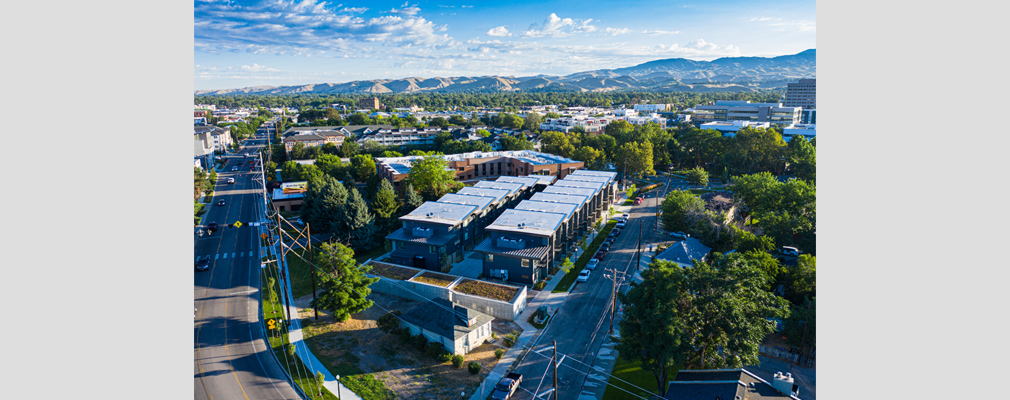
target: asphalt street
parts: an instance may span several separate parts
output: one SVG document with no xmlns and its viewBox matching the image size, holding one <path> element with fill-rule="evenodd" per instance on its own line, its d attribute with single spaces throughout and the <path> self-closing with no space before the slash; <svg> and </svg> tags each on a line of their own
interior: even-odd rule
<svg viewBox="0 0 1010 400">
<path fill-rule="evenodd" d="M 260 319 L 260 262 L 258 230 L 247 223 L 263 219 L 262 183 L 253 179 L 259 172 L 258 165 L 253 172 L 249 163 L 239 157 L 231 157 L 221 173 L 213 201 L 202 222 L 216 221 L 221 227 L 210 235 L 196 236 L 194 260 L 205 255 L 211 255 L 211 269 L 205 272 L 194 272 L 194 304 L 196 311 L 194 329 L 194 359 L 195 399 L 204 400 L 297 399 L 302 398 L 289 382 L 285 372 L 270 353 Z M 254 154 L 264 141 L 249 140 L 238 154 Z M 227 226 L 240 221 L 244 226 L 237 228 Z M 234 184 L 225 183 L 229 177 L 236 179 Z M 225 206 L 216 205 L 219 200 L 225 200 Z M 233 166 L 240 166 L 237 172 L 230 171 Z"/>
<path fill-rule="evenodd" d="M 556 339 L 559 359 L 564 355 L 558 368 L 558 398 L 574 400 L 580 397 L 588 375 L 604 340 L 609 333 L 611 304 L 614 289 L 612 280 L 605 277 L 605 269 L 616 269 L 618 273 L 618 282 L 625 290 L 637 267 L 636 251 L 641 227 L 643 252 L 647 250 L 648 244 L 664 238 L 662 234 L 655 232 L 655 215 L 656 195 L 644 199 L 643 204 L 632 207 L 629 216 L 629 222 L 612 245 L 610 251 L 585 283 L 577 283 L 559 310 L 554 322 L 548 325 L 538 338 L 531 342 L 534 350 L 528 353 L 515 371 L 524 375 L 523 382 L 514 399 L 533 399 L 533 392 L 542 394 L 552 386 L 552 373 L 550 369 L 551 343 Z M 540 349 L 549 349 L 537 353 Z"/>
</svg>

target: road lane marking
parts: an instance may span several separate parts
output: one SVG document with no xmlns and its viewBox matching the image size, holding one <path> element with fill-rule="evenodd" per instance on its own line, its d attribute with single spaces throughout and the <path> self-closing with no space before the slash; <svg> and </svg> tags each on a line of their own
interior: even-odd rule
<svg viewBox="0 0 1010 400">
<path fill-rule="evenodd" d="M 257 292 L 257 290 L 253 289 L 254 290 L 250 290 L 239 292 L 234 292 L 228 294 L 230 295 L 243 294 L 247 294 Z M 247 305 L 247 310 L 248 308 L 248 303 Z"/>
<path fill-rule="evenodd" d="M 232 253 L 232 258 L 235 258 L 236 257 L 236 253 Z"/>
<path fill-rule="evenodd" d="M 215 256 L 215 260 L 217 260 L 219 258 L 220 254 L 216 254 Z"/>
<path fill-rule="evenodd" d="M 221 258 L 226 259 L 228 255 L 227 253 L 223 253 L 223 257 Z"/>
</svg>

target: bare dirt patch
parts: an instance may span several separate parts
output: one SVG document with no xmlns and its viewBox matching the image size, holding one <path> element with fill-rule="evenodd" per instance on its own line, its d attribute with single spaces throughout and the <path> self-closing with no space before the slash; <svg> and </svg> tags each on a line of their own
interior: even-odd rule
<svg viewBox="0 0 1010 400">
<path fill-rule="evenodd" d="M 466 360 L 462 368 L 456 369 L 450 362 L 440 363 L 412 346 L 402 343 L 398 336 L 386 334 L 377 328 L 376 320 L 390 310 L 398 310 L 405 313 L 422 303 L 376 293 L 372 293 L 368 298 L 377 304 L 362 312 L 353 315 L 346 321 L 337 322 L 330 316 L 321 312 L 319 321 L 313 321 L 311 307 L 302 311 L 303 334 L 306 342 L 313 352 L 330 371 L 343 377 L 356 377 L 370 374 L 383 383 L 398 398 L 429 400 L 459 398 L 460 393 L 473 394 L 497 361 L 493 353 L 500 345 L 485 343 L 464 356 Z M 485 367 L 476 375 L 472 375 L 467 371 L 466 364 L 473 360 Z M 516 324 L 505 322 L 497 326 L 521 331 Z M 296 301 L 297 305 L 306 305 L 310 298 Z M 381 398 L 359 393 L 364 399 Z"/>
</svg>

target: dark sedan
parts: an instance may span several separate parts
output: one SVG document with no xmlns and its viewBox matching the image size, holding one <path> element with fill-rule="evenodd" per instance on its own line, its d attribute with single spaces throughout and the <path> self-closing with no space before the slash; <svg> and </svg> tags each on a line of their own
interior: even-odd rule
<svg viewBox="0 0 1010 400">
<path fill-rule="evenodd" d="M 195 269 L 197 272 L 201 272 L 206 271 L 210 269 L 210 256 L 208 255 L 209 256 L 205 256 L 197 261 L 196 261 L 195 265 Z"/>
</svg>

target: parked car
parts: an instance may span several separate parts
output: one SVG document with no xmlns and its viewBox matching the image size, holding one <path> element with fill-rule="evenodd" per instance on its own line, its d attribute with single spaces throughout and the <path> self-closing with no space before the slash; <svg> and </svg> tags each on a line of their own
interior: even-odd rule
<svg viewBox="0 0 1010 400">
<path fill-rule="evenodd" d="M 610 249 L 610 243 L 605 243 L 601 245 L 599 249 L 605 251 L 609 251 Z"/>
<path fill-rule="evenodd" d="M 195 262 L 195 271 L 200 272 L 206 271 L 210 269 L 210 257 L 211 256 L 207 255 Z"/>
<path fill-rule="evenodd" d="M 611 235 L 615 237 L 619 235 L 621 232 L 622 231 L 621 227 L 616 227 L 611 231 Z"/>
<path fill-rule="evenodd" d="M 669 235 L 672 237 L 679 240 L 686 240 L 690 235 L 687 234 L 682 232 L 673 232 Z"/>
<path fill-rule="evenodd" d="M 587 269 L 591 270 L 595 270 L 596 266 L 599 264 L 600 260 L 593 258 L 595 259 L 590 259 L 586 266 Z"/>
<path fill-rule="evenodd" d="M 642 203 L 643 199 L 642 197 L 636 197 L 633 204 L 637 205 Z"/>
<path fill-rule="evenodd" d="M 626 226 L 626 222 L 625 221 L 621 221 L 617 223 L 615 227 L 617 229 L 623 228 Z"/>
<path fill-rule="evenodd" d="M 779 254 L 789 256 L 797 257 L 800 253 L 800 251 L 795 247 L 787 246 L 783 246 L 778 250 Z"/>
<path fill-rule="evenodd" d="M 578 276 L 577 279 L 578 282 L 587 282 L 590 275 L 590 271 L 585 269 L 581 271 L 580 272 Z"/>
<path fill-rule="evenodd" d="M 594 256 L 593 258 L 601 261 L 603 260 L 607 253 L 606 251 L 598 251 Z"/>
<path fill-rule="evenodd" d="M 625 212 L 622 216 L 625 222 L 628 220 L 629 216 L 630 215 L 626 213 Z"/>
</svg>

